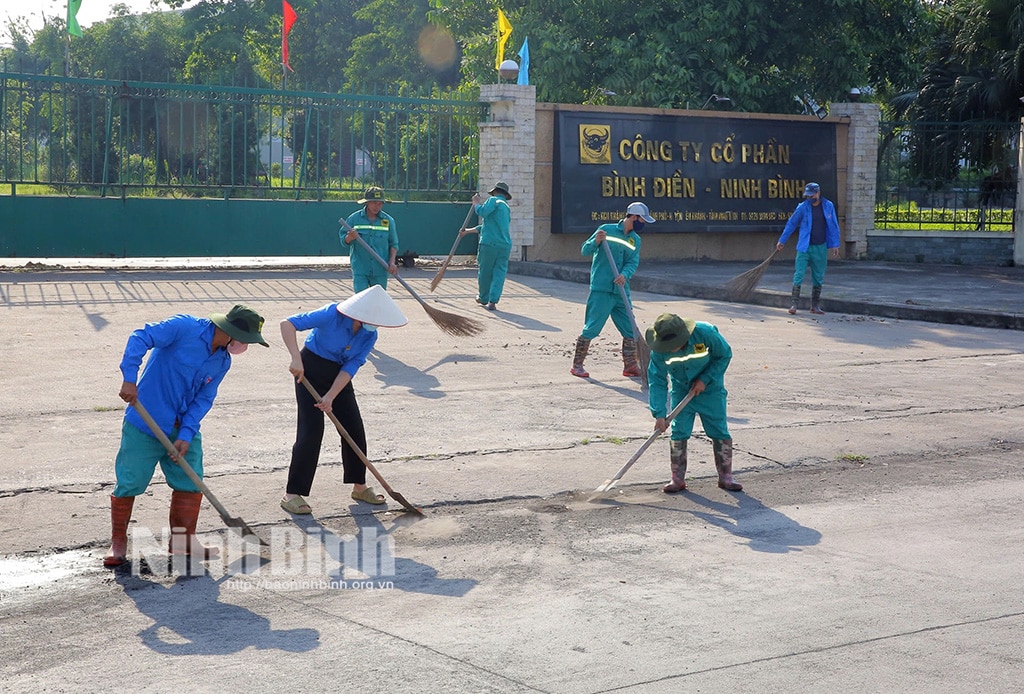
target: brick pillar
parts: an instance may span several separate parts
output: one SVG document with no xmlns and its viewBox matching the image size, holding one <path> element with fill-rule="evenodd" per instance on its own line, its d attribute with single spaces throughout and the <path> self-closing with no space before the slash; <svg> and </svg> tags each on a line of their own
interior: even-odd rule
<svg viewBox="0 0 1024 694">
<path fill-rule="evenodd" d="M 850 118 L 847 155 L 848 171 L 846 182 L 846 227 L 841 231 L 846 242 L 843 255 L 848 258 L 864 258 L 867 253 L 867 234 L 874 226 L 878 157 L 880 109 L 875 103 L 834 103 L 829 106 L 830 115 Z"/>
<path fill-rule="evenodd" d="M 510 202 L 511 214 L 510 233 L 513 245 L 511 259 L 519 260 L 525 257 L 525 247 L 533 245 L 534 213 L 534 178 L 536 143 L 536 91 L 533 85 L 491 84 L 480 86 L 480 101 L 490 104 L 490 121 L 479 124 L 479 182 L 482 195 L 501 179 L 508 184 L 512 198 Z"/>
</svg>

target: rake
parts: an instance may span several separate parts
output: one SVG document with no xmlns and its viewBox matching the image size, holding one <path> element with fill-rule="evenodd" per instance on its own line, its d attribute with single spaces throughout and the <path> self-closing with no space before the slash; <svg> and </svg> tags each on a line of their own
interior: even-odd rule
<svg viewBox="0 0 1024 694">
<path fill-rule="evenodd" d="M 658 437 L 662 432 L 655 430 L 640 447 L 632 457 L 621 467 L 615 475 L 596 488 L 594 492 L 598 494 L 610 491 L 615 485 L 651 445 Z M 691 389 L 683 400 L 679 402 L 673 410 L 666 416 L 666 428 L 671 422 L 694 397 L 697 394 Z"/>
<path fill-rule="evenodd" d="M 390 486 L 369 460 L 358 444 L 352 438 L 333 412 L 325 412 L 342 437 L 357 454 L 361 461 L 390 496 L 407 510 L 423 517 L 423 512 L 407 501 L 403 495 L 394 490 Z M 300 380 L 317 404 L 323 400 L 320 395 L 312 385 L 304 377 Z"/>
<path fill-rule="evenodd" d="M 648 385 L 647 371 L 650 360 L 650 350 L 636 321 L 633 308 L 624 286 L 616 284 L 630 319 L 634 335 L 637 351 L 637 358 L 641 373 L 641 380 L 642 388 L 646 389 Z M 605 251 L 609 265 L 618 276 L 619 272 L 607 240 L 601 244 Z"/>
<path fill-rule="evenodd" d="M 451 313 L 429 306 L 401 276 L 393 275 L 402 285 L 418 302 L 434 323 L 445 333 L 455 336 L 471 336 L 479 334 L 483 331 L 484 325 L 476 320 Z M 356 239 L 365 250 L 379 263 L 387 270 L 389 264 L 376 253 L 362 237 L 357 234 Z M 354 231 L 343 217 L 339 221 L 348 232 Z"/>
<path fill-rule="evenodd" d="M 182 469 L 196 486 L 215 508 L 226 526 L 238 532 L 244 540 L 267 546 L 268 544 L 250 528 L 244 520 L 239 517 L 231 516 L 193 469 L 183 460 L 173 444 L 141 403 L 137 399 L 132 405 L 167 451 L 169 455 Z"/>
<path fill-rule="evenodd" d="M 470 208 L 448 255 L 435 275 L 430 284 L 430 291 L 433 292 L 439 284 L 455 253 L 456 249 L 462 238 L 462 232 L 467 228 L 469 221 L 475 210 L 476 205 L 472 202 Z"/>
<path fill-rule="evenodd" d="M 774 257 L 779 252 L 777 248 L 763 261 L 755 267 L 735 277 L 726 284 L 726 290 L 730 299 L 737 300 L 747 299 L 760 282 Z"/>
</svg>

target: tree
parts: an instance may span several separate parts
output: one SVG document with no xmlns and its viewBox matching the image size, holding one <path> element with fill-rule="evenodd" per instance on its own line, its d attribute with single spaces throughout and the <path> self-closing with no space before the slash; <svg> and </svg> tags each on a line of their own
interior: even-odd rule
<svg viewBox="0 0 1024 694">
<path fill-rule="evenodd" d="M 502 7 L 514 26 L 511 54 L 528 35 L 531 48 L 531 78 L 542 101 L 578 103 L 604 91 L 615 91 L 614 104 L 677 108 L 700 107 L 710 94 L 728 95 L 734 108 L 745 111 L 792 112 L 801 108 L 795 98 L 806 94 L 821 102 L 846 99 L 852 86 L 905 87 L 913 83 L 915 50 L 927 18 L 922 3 L 915 0 L 824 0 L 809 4 L 793 0 L 695 0 L 683 4 L 672 0 L 643 0 L 627 3 L 604 0 L 523 0 L 518 7 Z M 433 20 L 444 24 L 464 40 L 463 79 L 482 82 L 494 81 L 494 14 L 481 15 L 474 0 L 430 0 Z"/>
</svg>

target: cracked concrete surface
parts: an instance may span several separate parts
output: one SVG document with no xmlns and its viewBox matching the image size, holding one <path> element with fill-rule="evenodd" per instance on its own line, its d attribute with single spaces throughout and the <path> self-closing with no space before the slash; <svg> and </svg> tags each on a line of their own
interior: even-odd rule
<svg viewBox="0 0 1024 694">
<path fill-rule="evenodd" d="M 402 270 L 415 289 L 441 309 L 474 316 L 488 325 L 481 337 L 452 338 L 441 333 L 399 285 L 391 288 L 411 325 L 382 332 L 377 351 L 354 380 L 369 437 L 369 457 L 395 489 L 428 514 L 421 520 L 352 503 L 342 483 L 336 438 L 326 436 L 308 519 L 288 517 L 278 506 L 294 431 L 293 390 L 276 325 L 283 316 L 349 295 L 347 273 L 322 269 L 0 273 L 0 446 L 0 626 L 0 679 L 9 690 L 95 691 L 115 671 L 121 680 L 152 690 L 271 690 L 284 681 L 369 692 L 1012 691 L 1024 674 L 1024 610 L 1022 544 L 1024 336 L 1019 332 L 837 314 L 813 319 L 765 308 L 634 292 L 638 320 L 645 325 L 666 309 L 716 323 L 735 350 L 727 381 L 737 475 L 748 493 L 731 495 L 716 488 L 710 440 L 699 434 L 690 444 L 690 492 L 672 497 L 659 492 L 668 470 L 667 442 L 657 442 L 609 495 L 595 498 L 590 491 L 616 471 L 649 434 L 653 425 L 637 381 L 623 378 L 612 325 L 595 342 L 588 381 L 569 376 L 570 347 L 582 325 L 586 287 L 551 279 L 512 276 L 497 313 L 476 310 L 474 273 L 453 267 L 432 296 L 429 269 Z M 271 349 L 251 349 L 235 362 L 203 427 L 207 480 L 225 506 L 264 536 L 318 538 L 296 555 L 305 560 L 369 538 L 391 538 L 396 570 L 382 589 L 281 587 L 282 557 L 264 551 L 254 571 L 211 561 L 197 577 L 104 571 L 99 564 L 110 534 L 108 502 L 121 417 L 117 363 L 130 330 L 179 311 L 205 315 L 228 308 L 240 299 L 264 313 Z M 158 533 L 167 523 L 168 490 L 158 476 L 137 503 L 132 527 Z M 231 543 L 213 509 L 205 506 L 199 529 L 210 543 Z M 341 562 L 338 577 L 360 575 L 357 567 Z"/>
</svg>

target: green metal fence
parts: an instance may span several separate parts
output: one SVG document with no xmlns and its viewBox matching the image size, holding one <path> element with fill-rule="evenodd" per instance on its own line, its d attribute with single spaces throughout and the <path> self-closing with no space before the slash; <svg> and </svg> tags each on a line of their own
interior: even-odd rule
<svg viewBox="0 0 1024 694">
<path fill-rule="evenodd" d="M 938 123 L 925 122 L 881 122 L 875 226 L 879 229 L 978 231 L 1012 231 L 1017 181 L 1017 144 L 1020 125 L 1016 122 Z"/>
<path fill-rule="evenodd" d="M 139 196 L 350 199 L 370 185 L 382 185 L 393 198 L 423 200 L 464 200 L 476 190 L 478 163 L 477 124 L 487 119 L 487 107 L 469 93 L 355 95 L 72 78 L 0 72 L 0 184 L 9 184 L 11 193 L 31 192 Z"/>
</svg>

